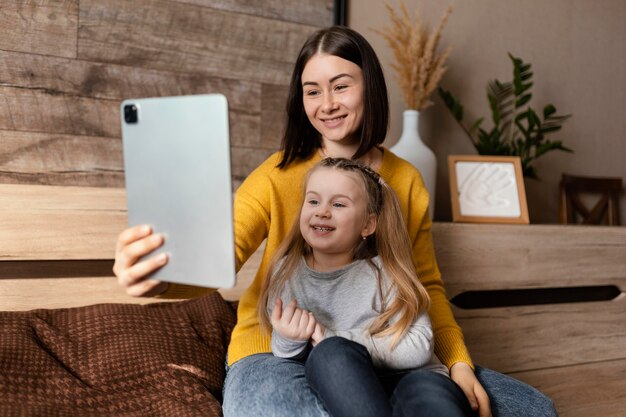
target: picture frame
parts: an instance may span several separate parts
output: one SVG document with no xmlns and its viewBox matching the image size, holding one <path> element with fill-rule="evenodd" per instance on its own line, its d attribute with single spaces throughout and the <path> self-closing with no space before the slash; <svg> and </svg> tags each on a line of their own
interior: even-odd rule
<svg viewBox="0 0 626 417">
<path fill-rule="evenodd" d="M 453 222 L 530 224 L 525 190 L 520 158 L 512 156 L 450 155 L 448 161 Z"/>
</svg>

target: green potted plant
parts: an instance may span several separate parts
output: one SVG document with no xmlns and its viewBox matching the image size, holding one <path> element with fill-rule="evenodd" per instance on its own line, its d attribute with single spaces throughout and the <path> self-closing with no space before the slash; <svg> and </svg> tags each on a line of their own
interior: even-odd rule
<svg viewBox="0 0 626 417">
<path fill-rule="evenodd" d="M 464 108 L 455 96 L 439 86 L 438 91 L 446 106 L 463 129 L 480 155 L 497 155 L 520 156 L 524 177 L 539 179 L 537 171 L 533 165 L 534 161 L 549 151 L 558 150 L 569 152 L 574 152 L 563 145 L 560 140 L 549 140 L 546 136 L 561 129 L 562 125 L 571 115 L 558 115 L 555 107 L 551 104 L 544 106 L 541 116 L 528 104 L 532 98 L 531 88 L 533 87 L 531 65 L 508 53 L 513 65 L 513 81 L 502 83 L 496 79 L 489 82 L 487 88 L 487 96 L 491 112 L 493 127 L 487 131 L 481 127 L 484 118 L 480 118 L 468 127 L 464 122 Z"/>
</svg>

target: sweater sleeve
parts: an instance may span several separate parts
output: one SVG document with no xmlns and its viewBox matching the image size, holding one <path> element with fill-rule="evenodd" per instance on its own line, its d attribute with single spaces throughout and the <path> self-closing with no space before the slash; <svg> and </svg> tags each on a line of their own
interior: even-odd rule
<svg viewBox="0 0 626 417">
<path fill-rule="evenodd" d="M 435 337 L 435 353 L 444 365 L 450 368 L 457 362 L 464 362 L 475 368 L 465 344 L 464 338 L 460 327 L 455 320 L 436 261 L 432 233 L 432 224 L 428 210 L 428 196 L 424 187 L 416 192 L 413 198 L 414 213 L 418 213 L 408 225 L 410 235 L 413 240 L 413 246 L 414 260 L 418 277 L 427 291 L 431 299 L 431 307 L 429 312 Z"/>
<path fill-rule="evenodd" d="M 430 363 L 433 352 L 434 338 L 428 314 L 422 314 L 410 327 L 406 333 L 392 350 L 393 336 L 371 336 L 367 329 L 362 328 L 339 331 L 326 330 L 324 337 L 340 336 L 358 343 L 367 348 L 375 367 L 390 369 L 412 369 L 422 367 Z"/>
</svg>

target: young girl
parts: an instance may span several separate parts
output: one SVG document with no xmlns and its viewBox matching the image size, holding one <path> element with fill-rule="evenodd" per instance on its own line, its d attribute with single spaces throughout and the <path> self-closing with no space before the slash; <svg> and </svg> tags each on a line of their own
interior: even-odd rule
<svg viewBox="0 0 626 417">
<path fill-rule="evenodd" d="M 306 375 L 308 381 L 332 416 L 392 416 L 392 405 L 386 392 L 393 394 L 395 408 L 412 410 L 411 415 L 469 416 L 473 411 L 459 386 L 447 378 L 447 369 L 433 355 L 434 337 L 427 312 L 430 302 L 428 294 L 417 278 L 411 257 L 410 241 L 394 191 L 370 168 L 356 161 L 340 158 L 326 158 L 311 170 L 305 182 L 305 191 L 299 219 L 274 257 L 263 285 L 259 307 L 260 320 L 265 329 L 272 328 L 272 351 L 278 357 L 306 359 L 310 342 L 314 347 L 306 362 Z M 438 372 L 443 375 L 445 389 L 435 398 L 425 391 L 411 389 L 403 378 L 418 369 Z M 393 378 L 385 378 L 392 369 Z M 355 352 L 346 355 L 336 352 Z"/>
<path fill-rule="evenodd" d="M 238 266 L 242 266 L 265 240 L 265 248 L 260 266 L 253 282 L 242 295 L 239 302 L 237 324 L 232 333 L 228 353 L 229 368 L 225 382 L 223 408 L 225 417 L 247 417 L 256 415 L 322 417 L 326 414 L 304 376 L 303 363 L 271 355 L 271 335 L 261 330 L 258 314 L 260 292 L 270 261 L 289 230 L 291 221 L 297 214 L 302 202 L 301 187 L 306 173 L 325 156 L 358 159 L 375 170 L 396 193 L 411 242 L 411 254 L 417 274 L 431 298 L 430 316 L 435 337 L 435 354 L 450 371 L 450 378 L 458 384 L 481 417 L 489 417 L 491 404 L 495 417 L 556 417 L 554 407 L 546 396 L 529 386 L 506 376 L 474 365 L 465 345 L 462 332 L 452 314 L 435 257 L 431 231 L 432 223 L 428 212 L 429 198 L 420 174 L 415 168 L 382 146 L 388 127 L 388 100 L 383 71 L 372 47 L 360 34 L 346 27 L 332 27 L 315 31 L 305 42 L 296 60 L 288 93 L 286 126 L 280 151 L 271 156 L 249 175 L 237 191 L 235 199 L 235 247 Z M 135 296 L 161 294 L 166 297 L 189 297 L 201 295 L 203 290 L 149 280 L 150 273 L 167 263 L 167 256 L 145 256 L 163 244 L 164 236 L 153 234 L 148 226 L 137 226 L 121 232 L 117 241 L 114 272 L 127 292 Z M 440 381 L 428 378 L 433 372 L 410 375 L 424 387 L 437 391 Z"/>
</svg>

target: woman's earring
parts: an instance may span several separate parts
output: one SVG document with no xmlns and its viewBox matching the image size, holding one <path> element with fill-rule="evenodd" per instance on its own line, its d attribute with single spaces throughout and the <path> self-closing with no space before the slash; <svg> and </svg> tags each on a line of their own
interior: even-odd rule
<svg viewBox="0 0 626 417">
<path fill-rule="evenodd" d="M 367 240 L 367 236 L 362 236 L 362 240 L 365 240 L 363 241 Z"/>
</svg>

